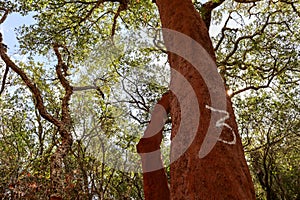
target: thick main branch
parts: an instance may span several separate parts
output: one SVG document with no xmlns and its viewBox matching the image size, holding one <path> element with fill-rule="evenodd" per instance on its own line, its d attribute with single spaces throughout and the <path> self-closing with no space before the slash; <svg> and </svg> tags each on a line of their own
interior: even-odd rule
<svg viewBox="0 0 300 200">
<path fill-rule="evenodd" d="M 166 115 L 169 111 L 170 107 L 169 102 L 170 96 L 170 92 L 166 92 L 161 98 L 156 105 L 152 114 L 150 123 L 145 132 L 143 138 L 141 138 L 137 146 L 137 150 L 140 155 L 142 160 L 143 176 L 144 194 L 146 200 L 159 200 L 163 199 L 166 200 L 170 199 L 170 193 L 167 178 L 161 157 L 160 145 L 163 137 L 162 133 L 164 124 L 166 119 Z"/>
</svg>

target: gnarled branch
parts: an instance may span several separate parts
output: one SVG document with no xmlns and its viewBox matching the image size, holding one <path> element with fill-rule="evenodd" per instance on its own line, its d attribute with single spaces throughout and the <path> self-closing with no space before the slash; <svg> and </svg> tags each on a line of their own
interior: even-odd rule
<svg viewBox="0 0 300 200">
<path fill-rule="evenodd" d="M 12 61 L 6 53 L 5 49 L 0 44 L 0 54 L 2 59 L 6 64 L 6 65 L 19 75 L 27 87 L 29 88 L 33 95 L 36 102 L 36 108 L 37 106 L 39 112 L 43 118 L 52 123 L 58 127 L 61 127 L 62 124 L 61 123 L 58 119 L 49 114 L 44 104 L 43 98 L 42 97 L 41 92 L 34 82 L 29 78 L 25 72 Z"/>
<path fill-rule="evenodd" d="M 64 62 L 58 48 L 60 47 L 59 45 L 55 44 L 53 47 L 58 60 L 58 64 L 56 66 L 56 71 L 58 78 L 60 81 L 65 90 L 65 94 L 62 100 L 62 122 L 65 124 L 70 125 L 71 123 L 71 117 L 69 111 L 69 102 L 71 98 L 71 96 L 73 92 L 73 88 L 70 84 L 68 80 L 66 78 L 68 68 L 66 64 Z"/>
</svg>

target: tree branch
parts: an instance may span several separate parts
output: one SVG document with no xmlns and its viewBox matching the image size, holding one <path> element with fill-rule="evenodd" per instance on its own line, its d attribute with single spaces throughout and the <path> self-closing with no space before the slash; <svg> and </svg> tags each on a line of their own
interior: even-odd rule
<svg viewBox="0 0 300 200">
<path fill-rule="evenodd" d="M 295 13 L 300 17 L 300 11 L 298 11 L 296 5 L 295 7 L 294 2 L 289 2 L 286 0 L 280 0 L 280 2 L 283 2 L 290 5 Z"/>
<path fill-rule="evenodd" d="M 229 15 L 226 21 L 225 22 L 224 26 L 221 31 L 221 37 L 220 39 L 216 45 L 216 48 L 215 46 L 214 51 L 217 51 L 225 38 L 225 31 L 230 30 L 238 31 L 236 30 L 238 29 L 231 29 L 227 27 L 227 25 L 230 19 L 232 19 L 231 14 L 230 12 Z"/>
<path fill-rule="evenodd" d="M 142 137 L 137 145 L 137 151 L 140 155 L 142 160 L 143 175 L 143 179 L 145 199 L 163 199 L 167 200 L 170 199 L 170 193 L 168 185 L 167 178 L 163 165 L 161 158 L 160 145 L 163 135 L 162 136 L 163 126 L 160 126 L 165 123 L 165 114 L 160 110 L 154 110 L 151 117 L 151 121 L 149 125 L 145 131 L 143 138 Z M 170 92 L 166 92 L 158 102 L 157 105 L 163 106 L 166 112 L 168 113 L 170 109 Z M 157 133 L 153 133 L 154 130 L 155 132 L 158 128 L 162 128 Z"/>
<path fill-rule="evenodd" d="M 244 92 L 248 90 L 256 90 L 256 91 L 261 89 L 268 88 L 275 77 L 282 73 L 288 66 L 289 61 L 283 68 L 276 73 L 275 74 L 276 69 L 274 68 L 272 75 L 270 75 L 269 79 L 266 85 L 256 86 L 249 86 L 239 90 L 232 93 L 232 95 L 230 95 L 231 98 L 236 95 L 240 93 Z"/>
<path fill-rule="evenodd" d="M 116 13 L 114 16 L 113 20 L 112 31 L 111 36 L 112 38 L 115 34 L 115 31 L 116 27 L 117 19 L 120 15 L 121 12 L 127 9 L 127 4 L 120 3 L 120 4 Z"/>
<path fill-rule="evenodd" d="M 75 92 L 76 91 L 80 91 L 93 90 L 97 90 L 103 99 L 105 98 L 105 96 L 101 89 L 99 88 L 101 87 L 95 86 L 80 86 L 78 87 L 73 87 L 73 91 Z"/>
<path fill-rule="evenodd" d="M 95 6 L 88 12 L 86 16 L 82 19 L 81 20 L 79 23 L 79 25 L 86 20 L 93 14 L 94 10 L 98 8 L 104 1 L 102 0 L 98 0 L 100 1 L 97 1 Z"/>
<path fill-rule="evenodd" d="M 225 0 L 218 0 L 216 1 L 211 1 L 207 2 L 203 5 L 201 9 L 203 13 L 202 14 L 203 21 L 205 22 L 207 29 L 209 29 L 211 21 L 211 16 L 213 9 L 214 9 L 221 5 Z"/>
<path fill-rule="evenodd" d="M 7 55 L 4 48 L 0 44 L 0 52 L 2 60 L 6 63 L 6 65 L 19 75 L 25 84 L 30 90 L 33 95 L 36 102 L 36 107 L 37 107 L 40 114 L 43 118 L 52 123 L 58 127 L 61 127 L 62 124 L 61 123 L 58 119 L 50 115 L 47 111 L 45 106 L 44 105 L 43 99 L 41 93 L 41 92 L 35 84 L 20 67 L 17 66 Z"/>
<path fill-rule="evenodd" d="M 58 64 L 56 66 L 56 71 L 58 78 L 60 81 L 65 90 L 65 94 L 62 100 L 62 122 L 65 124 L 70 125 L 71 123 L 71 117 L 69 111 L 69 102 L 71 98 L 71 96 L 73 92 L 73 88 L 70 84 L 68 80 L 67 81 L 66 76 L 68 68 L 66 64 L 64 62 L 58 48 L 61 47 L 60 45 L 56 44 L 54 44 L 53 48 L 58 60 Z M 62 72 L 64 71 L 65 73 Z"/>
<path fill-rule="evenodd" d="M 6 66 L 2 81 L 2 83 L 0 91 L 0 96 L 1 96 L 5 88 L 6 81 L 9 70 L 9 68 L 10 67 Z"/>
<path fill-rule="evenodd" d="M 261 28 L 261 29 L 256 31 L 256 32 L 251 35 L 247 35 L 237 38 L 233 45 L 234 45 L 233 48 L 225 58 L 224 60 L 219 63 L 222 65 L 226 65 L 228 61 L 235 53 L 238 49 L 240 42 L 244 40 L 249 39 L 253 40 L 254 37 L 260 35 L 262 35 L 267 27 L 269 26 L 267 25 L 278 24 L 282 24 L 286 22 L 269 22 L 272 15 L 281 11 L 275 11 L 271 13 L 267 16 L 267 18 L 265 23 Z M 227 30 L 229 29 L 224 29 L 224 31 Z M 223 30 L 222 33 L 223 34 L 224 34 Z M 219 42 L 218 45 L 220 45 Z M 220 47 L 218 46 L 217 46 L 218 48 Z M 231 29 L 234 30 L 236 29 Z"/>
<path fill-rule="evenodd" d="M 0 24 L 1 24 L 6 20 L 8 15 L 10 12 L 10 10 L 9 9 L 1 8 L 0 9 L 2 11 L 4 11 L 4 15 L 2 16 L 0 20 Z"/>
<path fill-rule="evenodd" d="M 235 2 L 240 3 L 253 3 L 261 1 L 262 0 L 234 0 Z"/>
<path fill-rule="evenodd" d="M 76 92 L 74 91 L 79 91 L 94 90 L 98 90 L 98 87 L 94 86 L 80 86 L 76 87 L 73 87 L 73 91 Z"/>
</svg>

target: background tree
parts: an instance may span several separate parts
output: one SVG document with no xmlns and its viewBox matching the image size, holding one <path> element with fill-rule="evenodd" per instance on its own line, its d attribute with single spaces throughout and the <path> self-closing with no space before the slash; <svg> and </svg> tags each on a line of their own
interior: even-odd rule
<svg viewBox="0 0 300 200">
<path fill-rule="evenodd" d="M 290 1 L 263 1 L 259 2 L 251 2 L 247 4 L 231 3 L 223 4 L 221 9 L 228 10 L 227 17 L 220 34 L 215 38 L 216 50 L 220 72 L 224 74 L 227 84 L 232 90 L 233 100 L 235 104 L 238 118 L 238 122 L 243 139 L 246 152 L 255 180 L 257 199 L 296 199 L 300 196 L 290 190 L 296 186 L 298 181 L 293 180 L 290 188 L 284 181 L 288 165 L 291 173 L 289 177 L 294 177 L 294 173 L 299 173 L 299 169 L 292 167 L 294 162 L 299 162 L 299 157 L 297 151 L 299 144 L 299 109 L 298 93 L 299 87 L 299 43 L 297 30 L 299 26 L 294 23 L 299 23 L 299 3 Z M 224 16 L 219 12 L 215 12 L 217 17 Z M 286 148 L 289 144 L 293 145 L 292 149 Z M 293 143 L 287 142 L 289 137 Z M 281 147 L 285 153 L 281 154 Z M 288 160 L 292 156 L 294 161 Z M 288 107 L 289 111 L 284 109 Z"/>
</svg>

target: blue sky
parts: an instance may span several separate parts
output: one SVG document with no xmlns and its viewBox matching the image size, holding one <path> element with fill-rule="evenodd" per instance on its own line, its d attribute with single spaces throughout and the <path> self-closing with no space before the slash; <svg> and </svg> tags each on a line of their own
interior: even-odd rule
<svg viewBox="0 0 300 200">
<path fill-rule="evenodd" d="M 26 24 L 28 25 L 33 23 L 34 21 L 32 17 L 32 15 L 24 16 L 26 17 L 19 15 L 21 14 L 13 13 L 9 15 L 4 23 L 0 25 L 0 31 L 2 32 L 3 36 L 3 40 L 5 44 L 9 46 L 8 53 L 10 54 L 14 54 L 19 49 L 15 47 L 19 46 L 18 45 L 18 42 L 16 36 L 16 30 L 14 30 L 22 25 Z"/>
</svg>

